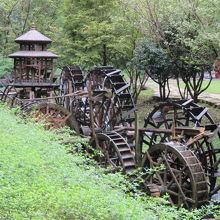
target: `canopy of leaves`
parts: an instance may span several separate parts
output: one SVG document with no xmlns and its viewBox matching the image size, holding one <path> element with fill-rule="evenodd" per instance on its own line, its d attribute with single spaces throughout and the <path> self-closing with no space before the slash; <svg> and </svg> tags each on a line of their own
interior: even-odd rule
<svg viewBox="0 0 220 220">
<path fill-rule="evenodd" d="M 145 39 L 140 44 L 136 49 L 134 53 L 134 57 L 132 61 L 136 68 L 143 71 L 144 73 L 149 75 L 152 79 L 159 83 L 162 83 L 166 81 L 170 77 L 172 73 L 172 69 L 173 65 L 172 64 L 172 60 L 166 50 L 160 47 L 159 47 Z"/>
<path fill-rule="evenodd" d="M 114 63 L 120 55 L 118 49 L 122 47 L 126 47 L 125 39 L 124 34 L 124 28 L 121 27 L 122 19 L 119 13 L 118 1 L 114 0 L 107 1 L 99 0 L 94 1 L 90 0 L 74 1 L 65 0 L 63 6 L 63 12 L 64 16 L 63 25 L 63 32 L 65 33 L 69 43 L 67 45 L 63 44 L 63 58 L 67 60 L 70 63 L 76 63 L 85 66 L 90 67 L 94 65 L 108 65 Z M 68 57 L 66 56 L 71 55 Z"/>
</svg>

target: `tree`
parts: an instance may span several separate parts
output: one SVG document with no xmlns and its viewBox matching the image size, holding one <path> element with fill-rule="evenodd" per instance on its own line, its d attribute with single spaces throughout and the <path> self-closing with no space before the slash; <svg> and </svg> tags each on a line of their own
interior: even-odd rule
<svg viewBox="0 0 220 220">
<path fill-rule="evenodd" d="M 64 3 L 64 15 L 65 13 L 64 29 L 63 30 L 67 32 L 67 39 L 69 43 L 69 51 L 72 56 L 69 62 L 82 65 L 88 67 L 95 65 L 107 65 L 112 64 L 115 59 L 115 55 L 117 58 L 117 53 L 116 46 L 120 42 L 121 38 L 121 34 L 120 29 L 116 28 L 118 19 L 116 19 L 117 15 L 118 5 L 117 0 L 108 0 L 110 1 L 98 0 L 94 1 L 90 0 L 80 0 L 74 1 L 66 0 Z"/>
<path fill-rule="evenodd" d="M 30 29 L 33 22 L 36 24 L 38 30 L 50 36 L 52 31 L 52 28 L 56 20 L 56 16 L 60 5 L 61 0 L 40 0 L 36 1 L 30 0 L 2 0 L 0 3 L 0 28 L 1 32 L 0 37 L 0 43 L 1 55 L 6 56 L 15 50 L 17 45 L 14 43 L 14 39 Z"/>
<path fill-rule="evenodd" d="M 186 19 L 175 24 L 171 24 L 164 32 L 164 39 L 160 44 L 165 48 L 167 48 L 173 60 L 176 69 L 175 73 L 180 94 L 182 98 L 188 98 L 188 94 L 196 103 L 198 100 L 198 96 L 208 88 L 210 84 L 212 79 L 211 72 L 212 67 L 215 60 L 218 56 L 218 52 L 219 48 L 215 41 L 209 37 L 204 34 L 201 30 L 201 25 L 198 19 L 189 15 Z M 205 73 L 209 75 L 209 81 L 205 87 L 202 86 L 205 76 L 204 78 Z M 180 77 L 185 84 L 184 92 L 181 92 L 179 78 Z"/>
<path fill-rule="evenodd" d="M 192 64 L 194 65 L 187 65 L 187 66 L 182 68 L 182 72 L 180 69 L 180 76 L 184 83 L 187 91 L 187 93 L 183 95 L 180 90 L 181 97 L 184 99 L 184 98 L 188 98 L 188 93 L 192 99 L 196 102 L 198 102 L 198 99 L 199 95 L 207 89 L 211 83 L 212 79 L 210 66 L 204 65 L 198 65 Z M 209 75 L 207 84 L 204 88 L 203 85 L 202 87 L 205 76 L 205 74 L 208 74 Z M 179 80 L 178 82 L 178 87 L 179 85 Z"/>
<path fill-rule="evenodd" d="M 146 76 L 147 75 L 154 81 L 159 85 L 160 98 L 162 101 L 166 100 L 169 96 L 170 92 L 169 87 L 169 79 L 172 75 L 173 71 L 173 66 L 171 57 L 169 55 L 166 50 L 146 40 L 143 40 L 141 44 L 136 48 L 133 60 L 132 61 L 133 63 L 139 71 L 141 73 Z"/>
<path fill-rule="evenodd" d="M 210 75 L 210 69 L 216 58 L 220 53 L 220 44 L 219 33 L 220 29 L 218 24 L 220 17 L 220 2 L 216 0 L 211 1 L 203 0 L 182 0 L 178 1 L 170 0 L 167 1 L 157 0 L 152 1 L 148 0 L 139 0 L 133 8 L 134 12 L 138 9 L 139 16 L 138 18 L 141 29 L 146 35 L 146 37 L 150 39 L 169 53 L 172 60 L 173 65 L 175 65 L 175 71 L 172 73 L 176 75 L 177 83 L 179 86 L 179 78 L 180 76 L 185 84 L 186 92 L 185 94 L 180 93 L 183 99 L 187 93 L 196 101 L 198 100 L 198 95 L 202 93 L 207 87 L 204 89 L 202 85 L 205 70 L 209 70 L 208 72 Z M 210 86 L 211 79 L 208 84 Z"/>
</svg>

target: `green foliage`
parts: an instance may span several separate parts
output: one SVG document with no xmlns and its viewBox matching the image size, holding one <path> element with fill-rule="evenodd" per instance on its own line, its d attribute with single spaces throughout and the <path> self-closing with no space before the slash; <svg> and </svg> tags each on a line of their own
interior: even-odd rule
<svg viewBox="0 0 220 220">
<path fill-rule="evenodd" d="M 219 10 L 220 2 L 216 0 L 211 1 L 203 0 L 198 1 L 190 0 L 182 0 L 178 1 L 172 0 L 165 1 L 157 0 L 152 1 L 148 0 L 132 1 L 128 3 L 128 1 L 124 0 L 130 9 L 133 9 L 132 13 L 137 15 L 132 17 L 135 18 L 141 32 L 145 33 L 147 39 L 149 39 L 167 51 L 172 60 L 173 65 L 176 64 L 172 75 L 181 76 L 186 84 L 187 93 L 196 101 L 198 100 L 198 96 L 207 88 L 202 89 L 201 86 L 204 76 L 204 71 L 210 70 L 216 58 L 220 53 L 220 40 L 219 36 L 220 32 L 219 23 Z M 182 98 L 186 98 L 184 94 L 180 94 Z M 199 78 L 196 77 L 199 73 Z"/>
<path fill-rule="evenodd" d="M 48 131 L 45 131 L 41 125 L 23 121 L 17 117 L 13 116 L 8 109 L 1 106 L 0 111 L 1 122 L 0 125 L 0 162 L 1 166 L 0 173 L 0 183 L 1 187 L 0 194 L 0 214 L 1 218 L 16 219 L 82 219 L 167 219 L 178 218 L 178 211 L 172 207 L 168 209 L 158 200 L 155 201 L 149 198 L 142 199 L 138 197 L 134 198 L 126 194 L 120 187 L 125 180 L 120 174 L 111 174 L 105 175 L 102 170 L 89 165 L 88 160 L 79 154 L 75 155 L 67 154 L 65 148 L 60 145 L 61 137 L 68 138 L 69 135 L 63 135 Z"/>
<path fill-rule="evenodd" d="M 13 60 L 9 58 L 5 58 L 1 56 L 0 57 L 0 78 L 2 78 L 6 75 L 7 75 L 11 74 L 13 67 Z"/>
<path fill-rule="evenodd" d="M 120 66 L 125 65 L 125 61 L 131 54 L 130 45 L 126 42 L 130 42 L 130 34 L 128 34 L 128 24 L 122 15 L 118 3 L 118 1 L 114 0 L 107 1 L 99 0 L 94 1 L 90 0 L 82 1 L 75 1 L 65 0 L 63 3 L 60 21 L 62 26 L 59 30 L 58 39 L 61 40 L 57 51 L 61 56 L 61 64 L 78 64 L 84 67 L 90 67 L 96 65 L 108 65 L 117 64 Z"/>
<path fill-rule="evenodd" d="M 101 0 L 99 1 L 93 1 L 89 0 L 83 1 L 72 1 L 66 0 L 64 3 L 64 9 L 63 13 L 65 16 L 64 27 L 64 31 L 67 31 L 70 42 L 67 46 L 71 48 L 71 52 L 72 56 L 68 58 L 70 63 L 77 63 L 84 66 L 90 66 L 99 64 L 103 64 L 107 60 L 109 55 L 108 52 L 112 41 L 114 41 L 114 37 L 111 33 L 113 32 L 113 28 L 111 18 L 111 8 L 116 4 L 115 0 L 105 2 Z M 65 49 L 63 52 L 65 53 Z"/>
<path fill-rule="evenodd" d="M 161 100 L 164 100 L 168 98 L 169 94 L 168 79 L 172 76 L 173 70 L 174 67 L 172 58 L 171 58 L 169 53 L 164 49 L 159 46 L 144 39 L 140 44 L 135 50 L 134 57 L 132 60 L 133 65 L 137 67 L 134 68 L 139 70 L 143 72 L 143 74 L 147 75 L 157 83 L 158 83 L 159 87 L 160 95 Z M 168 87 L 168 91 L 167 93 L 167 88 L 165 87 Z"/>
<path fill-rule="evenodd" d="M 6 219 L 94 219 L 199 219 L 208 213 L 213 213 L 217 216 L 219 214 L 218 209 L 212 205 L 201 210 L 196 210 L 189 212 L 182 208 L 178 210 L 176 208 L 167 206 L 167 200 L 145 197 L 139 197 L 140 193 L 125 193 L 129 188 L 133 190 L 136 182 L 132 185 L 126 181 L 119 173 L 113 174 L 103 174 L 105 170 L 89 165 L 94 163 L 89 158 L 85 158 L 82 154 L 67 154 L 65 148 L 60 144 L 72 138 L 69 132 L 60 131 L 58 134 L 54 132 L 44 130 L 43 125 L 29 122 L 14 116 L 12 111 L 1 105 L 0 110 L 1 123 L 0 124 L 0 162 L 1 166 L 0 171 L 0 217 Z M 86 143 L 78 137 L 73 148 L 77 149 L 79 144 Z"/>
<path fill-rule="evenodd" d="M 0 47 L 1 53 L 4 57 L 18 49 L 18 45 L 14 43 L 14 39 L 24 33 L 30 29 L 32 23 L 35 22 L 37 29 L 46 35 L 51 36 L 51 33 L 55 24 L 56 18 L 60 4 L 61 0 L 38 0 L 40 1 L 22 0 L 19 1 L 15 0 L 2 0 L 0 3 L 0 7 L 1 11 L 0 16 L 1 17 L 0 22 Z"/>
<path fill-rule="evenodd" d="M 136 48 L 133 60 L 134 65 L 136 65 L 138 69 L 143 71 L 144 73 L 149 75 L 152 79 L 159 83 L 163 83 L 164 82 L 168 79 L 172 72 L 172 61 L 168 53 L 162 48 L 158 47 L 154 44 L 146 40 L 143 40 L 141 44 Z"/>
</svg>

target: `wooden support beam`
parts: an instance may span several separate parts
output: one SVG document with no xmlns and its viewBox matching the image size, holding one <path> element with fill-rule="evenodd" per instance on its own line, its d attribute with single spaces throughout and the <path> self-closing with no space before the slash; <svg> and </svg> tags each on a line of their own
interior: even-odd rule
<svg viewBox="0 0 220 220">
<path fill-rule="evenodd" d="M 90 120 L 92 135 L 95 141 L 96 147 L 99 151 L 100 150 L 101 153 L 102 151 L 102 149 L 100 148 L 98 140 L 95 129 L 95 122 L 94 118 L 93 105 L 91 97 L 92 99 L 92 93 L 91 84 L 90 84 L 88 85 L 87 86 L 89 101 L 90 113 L 89 111 L 90 116 Z"/>
<path fill-rule="evenodd" d="M 205 130 L 205 128 L 203 127 L 194 128 L 186 127 L 176 127 L 175 129 L 175 133 L 178 134 L 182 134 L 190 136 L 195 136 L 199 134 L 204 132 Z M 147 132 L 162 133 L 171 134 L 173 133 L 173 129 L 168 129 L 150 128 L 140 128 L 138 129 L 140 133 Z M 117 126 L 115 127 L 116 131 L 128 130 L 133 131 L 135 130 L 135 127 L 127 127 Z"/>
<path fill-rule="evenodd" d="M 140 143 L 139 128 L 139 124 L 137 112 L 135 112 L 135 159 L 138 167 L 140 167 L 141 163 L 141 147 Z"/>
</svg>

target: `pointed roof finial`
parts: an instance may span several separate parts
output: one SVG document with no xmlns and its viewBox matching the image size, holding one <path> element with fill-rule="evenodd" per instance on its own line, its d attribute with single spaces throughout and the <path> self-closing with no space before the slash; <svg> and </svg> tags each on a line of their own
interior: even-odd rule
<svg viewBox="0 0 220 220">
<path fill-rule="evenodd" d="M 36 27 L 34 22 L 33 21 L 31 30 L 36 30 Z"/>
</svg>

